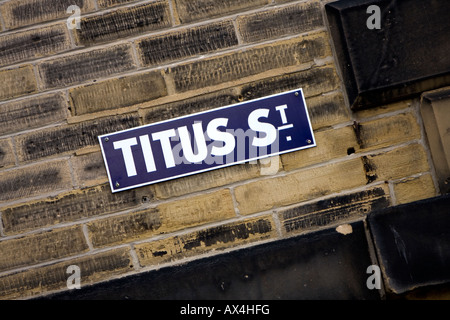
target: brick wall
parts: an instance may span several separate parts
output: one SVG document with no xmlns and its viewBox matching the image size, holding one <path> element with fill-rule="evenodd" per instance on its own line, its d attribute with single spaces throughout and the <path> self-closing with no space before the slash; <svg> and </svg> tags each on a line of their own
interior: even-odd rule
<svg viewBox="0 0 450 320">
<path fill-rule="evenodd" d="M 27 298 L 67 289 L 67 266 L 80 266 L 82 286 L 151 270 L 205 256 L 362 219 L 372 210 L 432 197 L 439 193 L 419 111 L 419 101 L 415 99 L 355 112 L 347 106 L 333 56 L 323 8 L 325 1 L 313 0 L 290 1 L 282 0 L 160 0 L 144 1 L 122 0 L 2 0 L 0 7 L 0 299 Z M 238 165 L 115 194 L 111 194 L 97 139 L 99 135 L 302 87 L 303 88 L 318 147 L 287 154 L 265 161 Z M 66 10 L 71 4 L 81 7 L 81 29 L 68 29 Z"/>
</svg>

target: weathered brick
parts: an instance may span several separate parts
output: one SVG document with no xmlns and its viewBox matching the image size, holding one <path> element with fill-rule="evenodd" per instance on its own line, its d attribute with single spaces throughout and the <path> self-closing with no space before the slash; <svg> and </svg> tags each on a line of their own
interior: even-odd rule
<svg viewBox="0 0 450 320">
<path fill-rule="evenodd" d="M 234 191 L 240 214 L 248 214 L 268 210 L 278 206 L 287 205 L 327 195 L 344 190 L 366 185 L 366 180 L 361 159 L 353 159 L 348 161 L 336 163 L 301 171 L 284 176 L 260 180 L 236 187 Z"/>
<path fill-rule="evenodd" d="M 25 99 L 18 101 L 6 103 L 0 105 L 0 134 L 6 134 L 26 130 L 37 127 L 43 126 L 67 119 L 67 103 L 63 93 L 55 93 L 57 94 L 52 94 Z"/>
<path fill-rule="evenodd" d="M 309 115 L 312 127 L 314 130 L 329 126 L 330 126 L 345 122 L 350 120 L 350 116 L 347 108 L 346 108 L 344 99 L 341 93 L 334 93 L 332 94 L 322 95 L 309 98 L 306 98 L 306 102 Z"/>
<path fill-rule="evenodd" d="M 0 142 L 0 168 L 7 168 L 15 165 L 15 157 L 14 155 L 12 143 L 10 139 L 1 139 Z"/>
<path fill-rule="evenodd" d="M 243 101 L 238 98 L 244 99 L 238 93 L 238 88 L 232 88 L 189 98 L 183 100 L 156 106 L 146 109 L 140 109 L 139 112 L 145 124 L 166 120 L 177 117 L 204 111 L 223 106 L 234 104 Z"/>
<path fill-rule="evenodd" d="M 380 180 L 385 180 L 398 179 L 418 173 L 429 171 L 429 165 L 428 165 L 426 152 L 422 146 L 418 144 L 413 144 L 378 154 L 371 155 L 364 157 L 365 161 L 366 171 L 369 170 L 374 172 L 373 181 L 377 179 Z"/>
<path fill-rule="evenodd" d="M 72 15 L 66 12 L 68 7 L 72 5 L 77 5 L 83 13 L 95 10 L 94 1 L 90 0 L 15 0 L 6 2 L 0 7 L 1 12 L 7 29 L 13 29 L 19 27 L 62 18 L 68 18 Z"/>
<path fill-rule="evenodd" d="M 212 188 L 229 184 L 234 182 L 241 181 L 253 178 L 258 177 L 260 173 L 259 165 L 255 164 L 241 164 L 202 173 L 156 184 L 155 185 L 155 190 L 157 198 L 168 198 L 183 195 L 189 193 L 205 190 Z"/>
<path fill-rule="evenodd" d="M 238 40 L 231 20 L 209 24 L 169 33 L 163 34 L 159 36 L 154 36 L 137 41 L 137 45 L 142 64 L 148 66 L 156 65 L 197 55 L 204 54 L 226 48 L 232 47 L 238 45 Z"/>
<path fill-rule="evenodd" d="M 80 187 L 84 187 L 96 185 L 107 182 L 108 180 L 104 162 L 101 152 L 95 152 L 86 154 L 73 157 L 71 161 L 73 168 L 76 185 Z"/>
<path fill-rule="evenodd" d="M 0 66 L 4 66 L 25 61 L 30 59 L 34 59 L 51 55 L 71 49 L 70 39 L 65 24 L 58 24 L 50 26 L 7 35 L 0 37 Z"/>
<path fill-rule="evenodd" d="M 135 245 L 135 247 L 139 261 L 142 266 L 155 265 L 201 254 L 216 250 L 222 250 L 253 242 L 276 237 L 277 233 L 273 220 L 270 216 L 264 216 L 231 223 L 209 228 L 202 230 L 151 242 Z"/>
<path fill-rule="evenodd" d="M 17 136 L 16 141 L 19 161 L 24 161 L 33 160 L 74 151 L 85 147 L 98 145 L 98 136 L 104 134 L 134 127 L 139 126 L 140 124 L 138 115 L 128 114 L 78 123 L 34 131 L 33 132 Z"/>
<path fill-rule="evenodd" d="M 5 100 L 20 96 L 27 94 L 33 93 L 37 91 L 37 85 L 33 70 L 33 67 L 29 65 L 27 65 L 14 69 L 4 70 L 0 71 L 0 100 Z"/>
<path fill-rule="evenodd" d="M 8 235 L 49 226 L 65 222 L 76 221 L 80 219 L 107 214 L 139 206 L 142 202 L 143 197 L 149 199 L 153 199 L 153 192 L 148 188 L 142 188 L 113 194 L 110 190 L 109 185 L 105 185 L 64 193 L 57 196 L 13 206 L 2 208 L 2 218 L 4 229 L 4 233 Z"/>
<path fill-rule="evenodd" d="M 244 1 L 238 0 L 227 0 L 221 1 L 219 5 L 216 0 L 176 0 L 175 3 L 181 22 L 185 23 L 197 20 L 230 14 L 235 12 L 239 12 L 268 4 L 268 0 L 248 0 Z"/>
<path fill-rule="evenodd" d="M 339 80 L 334 68 L 328 67 L 321 67 L 305 70 L 300 72 L 292 73 L 260 80 L 247 84 L 188 98 L 183 100 L 156 106 L 146 109 L 141 109 L 140 113 L 145 123 L 151 123 L 212 109 L 258 98 L 269 95 L 300 88 L 304 88 L 304 92 L 307 97 L 329 91 L 333 90 L 339 86 Z M 350 118 L 341 94 L 335 94 L 312 98 L 307 103 L 314 129 L 339 123 L 349 120 Z"/>
<path fill-rule="evenodd" d="M 355 112 L 353 112 L 353 116 L 358 120 L 371 117 L 382 115 L 391 112 L 397 111 L 403 109 L 411 109 L 412 104 L 410 100 L 401 100 L 403 101 L 393 103 L 391 104 L 383 105 L 372 108 L 359 110 Z"/>
<path fill-rule="evenodd" d="M 334 66 L 324 66 L 322 67 L 316 67 L 298 72 L 285 74 L 260 80 L 244 85 L 242 88 L 241 94 L 244 100 L 248 100 L 263 97 L 269 94 L 274 94 L 295 89 L 302 88 L 304 93 L 305 97 L 309 97 L 317 95 L 337 89 L 341 85 Z"/>
<path fill-rule="evenodd" d="M 133 241 L 149 237 L 211 222 L 228 219 L 235 216 L 232 199 L 229 190 L 222 190 L 210 194 L 206 194 L 172 202 L 161 204 L 158 207 L 145 210 L 140 212 L 103 219 L 92 222 L 88 224 L 88 229 L 90 233 L 90 238 L 94 247 L 101 247 L 109 244 Z"/>
<path fill-rule="evenodd" d="M 169 6 L 167 0 L 155 1 L 144 4 L 131 7 L 122 8 L 109 12 L 84 18 L 81 18 L 80 29 L 76 29 L 76 40 L 77 44 L 89 46 L 93 44 L 117 39 L 117 38 L 140 34 L 150 31 L 166 28 L 172 25 Z"/>
<path fill-rule="evenodd" d="M 278 213 L 283 232 L 286 234 L 292 234 L 316 229 L 322 227 L 365 216 L 372 211 L 384 208 L 390 206 L 390 200 L 389 191 L 387 185 L 383 185 L 366 190 L 335 197 L 320 201 L 283 210 Z"/>
<path fill-rule="evenodd" d="M 28 266 L 55 259 L 61 258 L 88 251 L 88 246 L 85 240 L 81 226 L 48 231 L 37 234 L 30 235 L 19 238 L 1 241 L 0 244 L 0 251 L 2 254 L 0 257 L 0 270 L 4 271 L 24 266 Z"/>
<path fill-rule="evenodd" d="M 281 157 L 284 169 L 288 171 L 293 169 L 305 167 L 309 165 L 321 163 L 336 158 L 346 157 L 349 153 L 353 153 L 358 149 L 358 145 L 355 134 L 351 126 L 347 126 L 339 129 L 332 129 L 321 131 L 315 133 L 316 142 L 317 146 L 309 149 L 283 154 Z"/>
<path fill-rule="evenodd" d="M 80 284 L 82 288 L 86 285 L 92 284 L 103 280 L 107 280 L 114 276 L 120 275 L 129 272 L 133 267 L 133 263 L 128 248 L 120 248 L 112 250 L 65 261 L 10 274 L 0 277 L 0 295 L 1 299 L 21 299 L 47 293 L 53 290 L 62 290 L 67 289 L 67 280 L 70 275 L 67 271 L 69 266 L 74 265 L 79 266 L 81 275 Z"/>
<path fill-rule="evenodd" d="M 310 1 L 297 4 L 268 10 L 240 16 L 236 19 L 239 31 L 244 42 L 252 42 L 278 38 L 283 36 L 297 34 L 323 27 L 323 20 L 321 10 L 321 6 L 319 1 Z"/>
<path fill-rule="evenodd" d="M 80 115 L 88 113 L 125 107 L 152 100 L 167 95 L 167 92 L 164 80 L 160 72 L 148 72 L 114 79 L 75 88 L 69 91 L 73 115 Z"/>
<path fill-rule="evenodd" d="M 182 92 L 240 79 L 274 69 L 290 67 L 313 61 L 316 58 L 326 56 L 330 54 L 330 49 L 323 33 L 309 36 L 304 36 L 289 40 L 231 53 L 169 68 L 168 72 L 168 76 L 172 77 L 176 90 Z"/>
<path fill-rule="evenodd" d="M 100 8 L 104 8 L 111 7 L 122 4 L 130 3 L 135 2 L 140 0 L 97 0 L 98 7 Z"/>
<path fill-rule="evenodd" d="M 0 202 L 10 200 L 18 199 L 35 196 L 41 194 L 71 188 L 72 184 L 69 167 L 67 161 L 55 161 L 35 165 L 23 168 L 16 169 L 0 173 Z"/>
<path fill-rule="evenodd" d="M 430 174 L 426 174 L 417 177 L 407 178 L 403 180 L 399 181 L 394 184 L 394 190 L 396 198 L 398 204 L 402 204 L 412 202 L 429 198 L 437 196 L 437 194 L 433 180 Z"/>
<path fill-rule="evenodd" d="M 75 54 L 43 62 L 38 65 L 38 69 L 39 75 L 46 88 L 52 88 L 73 85 L 87 80 L 91 80 L 102 77 L 131 70 L 136 68 L 132 57 L 131 46 L 127 43 L 114 46 Z"/>
<path fill-rule="evenodd" d="M 365 151 L 386 147 L 408 141 L 412 140 L 419 139 L 421 135 L 421 130 L 414 115 L 411 113 L 403 113 L 397 115 L 361 123 L 355 123 L 354 126 L 355 131 L 360 148 Z"/>
</svg>

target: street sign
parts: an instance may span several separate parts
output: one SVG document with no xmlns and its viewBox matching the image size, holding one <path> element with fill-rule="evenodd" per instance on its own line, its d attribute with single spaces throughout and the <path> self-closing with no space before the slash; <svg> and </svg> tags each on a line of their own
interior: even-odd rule
<svg viewBox="0 0 450 320">
<path fill-rule="evenodd" d="M 117 192 L 225 167 L 316 146 L 314 137 L 302 89 L 287 92 L 172 119 L 100 136 L 99 140 L 112 192 Z"/>
</svg>

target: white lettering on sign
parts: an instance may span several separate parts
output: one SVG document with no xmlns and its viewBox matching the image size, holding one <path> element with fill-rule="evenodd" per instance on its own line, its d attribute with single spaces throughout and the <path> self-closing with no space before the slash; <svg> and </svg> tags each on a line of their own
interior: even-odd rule
<svg viewBox="0 0 450 320">
<path fill-rule="evenodd" d="M 166 168 L 170 168 L 176 165 L 174 153 L 171 144 L 171 138 L 179 136 L 183 153 L 186 160 L 190 163 L 199 163 L 206 160 L 208 156 L 208 148 L 202 122 L 197 122 L 192 125 L 196 150 L 193 149 L 190 135 L 187 126 L 182 126 L 178 128 L 152 133 L 152 142 L 159 142 L 162 150 Z M 227 128 L 228 118 L 217 118 L 210 121 L 207 126 L 206 133 L 210 140 L 223 142 L 223 146 L 213 145 L 209 154 L 213 156 L 225 156 L 234 152 L 236 145 L 235 137 L 231 132 L 217 130 L 220 127 Z M 268 118 L 270 109 L 263 108 L 252 111 L 248 118 L 248 126 L 256 133 L 262 133 L 263 137 L 253 136 L 252 142 L 252 146 L 257 147 L 266 147 L 274 143 L 277 138 L 277 128 L 269 123 L 260 121 L 261 118 Z M 130 139 L 121 140 L 114 142 L 114 148 L 121 150 L 127 174 L 130 177 L 137 175 L 137 172 L 132 150 L 132 146 L 137 146 L 138 142 L 136 138 L 128 138 Z M 140 146 L 142 151 L 146 167 L 148 172 L 152 172 L 157 170 L 154 159 L 151 142 L 148 135 L 144 135 L 139 137 Z M 274 108 L 280 112 L 283 124 L 287 122 L 285 111 L 288 107 L 285 105 Z M 278 127 L 278 130 L 282 130 L 293 125 Z"/>
</svg>

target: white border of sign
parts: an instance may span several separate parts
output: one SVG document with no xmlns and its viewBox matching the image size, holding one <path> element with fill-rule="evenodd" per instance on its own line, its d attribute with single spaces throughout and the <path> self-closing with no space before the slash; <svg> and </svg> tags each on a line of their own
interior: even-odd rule
<svg viewBox="0 0 450 320">
<path fill-rule="evenodd" d="M 316 142 L 309 115 L 308 110 L 302 88 L 291 90 L 255 99 L 208 110 L 165 120 L 136 127 L 98 136 L 100 146 L 112 193 L 115 193 L 154 184 L 157 183 L 171 180 L 183 177 L 197 174 L 222 168 L 230 166 L 244 163 L 275 156 L 300 150 L 316 147 Z M 132 131 L 141 128 L 149 127 L 179 119 L 187 118 L 193 116 L 213 112 L 218 110 L 230 108 L 278 96 L 287 94 L 301 91 L 301 96 L 305 107 L 308 124 L 313 138 L 312 143 L 302 147 L 296 148 L 275 153 L 243 160 L 209 168 L 191 172 L 176 176 L 172 176 L 168 178 L 142 183 L 140 184 L 114 190 L 108 166 L 101 139 L 125 132 Z"/>
</svg>

